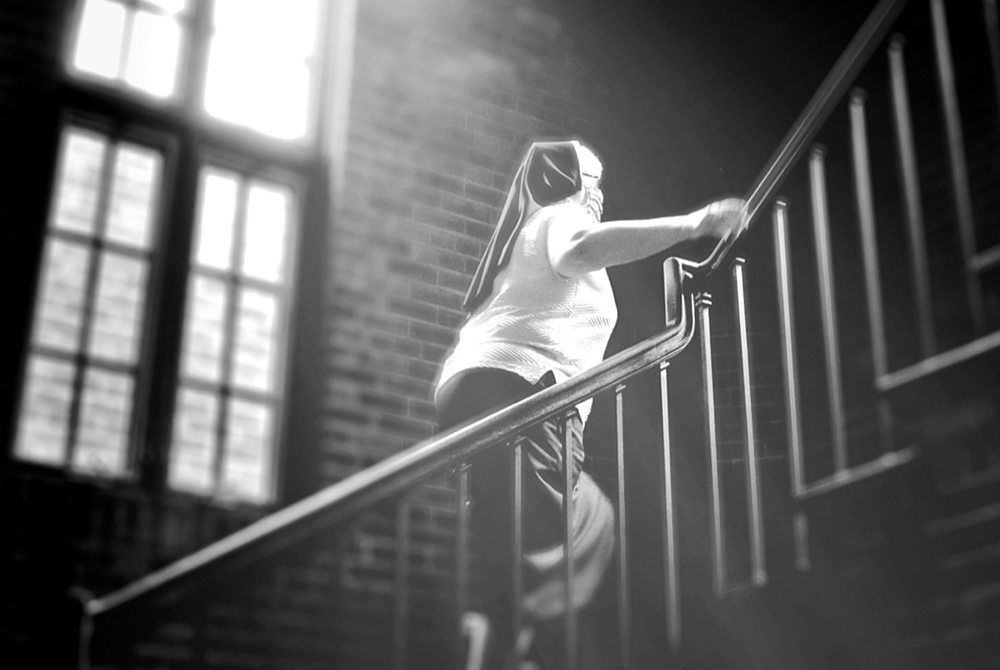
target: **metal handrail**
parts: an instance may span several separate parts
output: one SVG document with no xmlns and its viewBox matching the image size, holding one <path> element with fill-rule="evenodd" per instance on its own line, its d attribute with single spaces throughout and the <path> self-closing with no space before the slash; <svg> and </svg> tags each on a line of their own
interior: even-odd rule
<svg viewBox="0 0 1000 670">
<path fill-rule="evenodd" d="M 746 227 L 753 223 L 762 207 L 782 184 L 790 171 L 804 154 L 820 129 L 847 91 L 878 45 L 908 3 L 908 0 L 881 0 L 867 18 L 801 113 L 749 190 L 743 212 Z M 741 234 L 725 236 L 706 260 L 700 263 L 695 270 L 697 274 L 714 271 L 721 264 Z"/>
<path fill-rule="evenodd" d="M 611 357 L 589 370 L 485 417 L 413 446 L 254 523 L 206 547 L 113 592 L 85 603 L 85 613 L 92 617 L 114 610 L 128 603 L 156 595 L 156 605 L 164 605 L 181 599 L 199 579 L 239 569 L 370 507 L 426 479 L 456 466 L 492 445 L 512 440 L 520 432 L 532 425 L 562 412 L 674 356 L 685 348 L 695 334 L 690 293 L 682 289 L 692 263 L 672 258 L 663 263 L 667 296 L 667 328 L 662 332 Z"/>
<path fill-rule="evenodd" d="M 668 305 L 666 330 L 614 356 L 586 372 L 551 387 L 491 415 L 414 446 L 268 516 L 235 533 L 118 590 L 85 603 L 85 613 L 91 617 L 103 614 L 135 601 L 156 595 L 158 605 L 180 600 L 198 578 L 238 569 L 388 498 L 425 479 L 445 471 L 496 443 L 507 441 L 531 425 L 555 415 L 676 355 L 692 340 L 695 328 L 692 297 L 682 286 L 684 279 L 704 276 L 714 271 L 802 155 L 909 0 L 881 0 L 842 54 L 749 191 L 743 214 L 746 222 L 744 229 L 722 239 L 707 259 L 697 264 L 670 258 L 664 265 L 665 280 L 676 293 L 676 304 Z"/>
</svg>

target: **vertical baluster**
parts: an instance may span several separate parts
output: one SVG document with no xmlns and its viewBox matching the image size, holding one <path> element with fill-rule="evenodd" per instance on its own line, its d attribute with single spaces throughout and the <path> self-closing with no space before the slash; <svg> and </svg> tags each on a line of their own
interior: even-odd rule
<svg viewBox="0 0 1000 670">
<path fill-rule="evenodd" d="M 398 670 L 403 670 L 405 666 L 408 631 L 408 621 L 409 601 L 408 597 L 409 567 L 408 555 L 409 543 L 409 501 L 404 501 L 397 506 L 397 526 L 395 547 L 396 555 L 396 575 L 394 613 L 394 638 L 395 648 L 394 667 Z"/>
<path fill-rule="evenodd" d="M 964 273 L 975 332 L 980 335 L 983 330 L 983 301 L 979 279 L 971 262 L 976 252 L 976 243 L 970 190 L 953 66 L 951 56 L 946 16 L 943 0 L 931 0 L 931 9 L 935 52 L 948 151 L 948 161 L 964 263 Z"/>
<path fill-rule="evenodd" d="M 791 482 L 793 495 L 798 496 L 805 490 L 802 448 L 801 413 L 799 402 L 797 348 L 795 339 L 791 277 L 791 262 L 788 240 L 787 201 L 779 198 L 774 204 L 773 217 L 781 342 L 783 364 Z"/>
<path fill-rule="evenodd" d="M 665 588 L 664 594 L 667 620 L 667 640 L 671 649 L 675 654 L 679 651 L 681 630 L 676 538 L 672 467 L 672 456 L 669 414 L 668 379 L 669 362 L 662 362 L 660 367 L 661 415 L 662 421 L 664 504 L 664 548 L 665 570 L 664 578 Z"/>
<path fill-rule="evenodd" d="M 918 171 L 903 54 L 904 38 L 898 34 L 893 36 L 888 52 L 889 56 L 893 114 L 899 169 L 904 193 L 903 201 L 910 255 L 911 276 L 914 288 L 922 356 L 928 359 L 936 350 L 930 284 L 923 215 L 919 187 Z"/>
<path fill-rule="evenodd" d="M 703 386 L 705 407 L 706 433 L 708 439 L 712 511 L 713 590 L 716 596 L 720 596 L 727 590 L 725 563 L 725 541 L 723 525 L 722 494 L 718 461 L 718 448 L 716 424 L 714 378 L 712 354 L 710 308 L 712 303 L 710 293 L 700 293 L 696 298 L 696 306 L 699 318 L 702 359 Z"/>
<path fill-rule="evenodd" d="M 512 453 L 512 533 L 511 580 L 512 578 L 511 598 L 512 652 L 516 653 L 517 642 L 523 623 L 522 601 L 523 597 L 523 484 L 522 476 L 523 438 L 517 437 L 514 442 Z"/>
<path fill-rule="evenodd" d="M 618 576 L 618 611 L 619 645 L 623 667 L 630 667 L 630 641 L 631 621 L 627 542 L 627 516 L 625 490 L 624 433 L 624 419 L 623 394 L 626 385 L 619 385 L 615 388 L 616 424 L 617 510 L 617 522 Z"/>
<path fill-rule="evenodd" d="M 833 441 L 835 473 L 840 474 L 848 469 L 844 407 L 837 327 L 835 294 L 834 289 L 831 244 L 830 240 L 824 164 L 825 149 L 817 144 L 812 150 L 810 156 L 810 179 L 815 243 L 818 267 L 824 348 Z"/>
<path fill-rule="evenodd" d="M 273 571 L 273 586 L 268 603 L 269 615 L 266 626 L 268 643 L 266 651 L 267 665 L 274 668 L 277 664 L 277 658 L 274 652 L 282 646 L 279 638 L 280 630 L 280 613 L 287 591 L 290 571 L 287 565 L 277 565 Z"/>
<path fill-rule="evenodd" d="M 456 637 L 455 649 L 458 668 L 464 668 L 465 664 L 461 654 L 463 646 L 462 641 L 464 634 L 464 617 L 468 607 L 468 586 L 469 582 L 468 565 L 468 543 L 469 523 L 467 511 L 468 501 L 468 465 L 462 464 L 457 471 L 456 500 L 456 536 L 455 595 L 456 609 L 454 633 Z"/>
<path fill-rule="evenodd" d="M 998 111 L 1000 113 L 1000 16 L 998 16 L 997 0 L 983 0 L 984 17 L 990 54 L 991 67 L 994 79 L 994 93 L 997 99 Z"/>
<path fill-rule="evenodd" d="M 572 542 L 573 531 L 573 455 L 570 434 L 571 413 L 563 417 L 563 457 L 564 485 L 563 524 L 565 559 L 564 574 L 565 620 L 565 638 L 566 670 L 575 670 L 577 666 L 577 614 L 574 606 L 573 563 L 574 559 Z"/>
<path fill-rule="evenodd" d="M 748 483 L 747 490 L 750 527 L 751 562 L 751 578 L 754 585 L 763 586 L 767 581 L 763 541 L 763 523 L 759 485 L 759 466 L 756 450 L 756 432 L 750 362 L 749 334 L 745 285 L 745 259 L 736 257 L 733 268 L 733 276 L 736 313 L 740 350 L 742 398 L 744 407 L 744 425 L 745 453 Z"/>
<path fill-rule="evenodd" d="M 852 158 L 857 209 L 861 236 L 868 318 L 872 351 L 874 377 L 878 379 L 888 373 L 884 314 L 873 195 L 867 139 L 865 112 L 866 92 L 856 88 L 851 94 L 850 105 L 850 123 L 852 143 Z M 892 446 L 890 406 L 880 395 L 876 402 L 879 437 L 883 451 L 888 452 Z"/>
<path fill-rule="evenodd" d="M 809 552 L 808 537 L 808 520 L 804 512 L 798 511 L 794 514 L 793 521 L 793 527 L 795 551 L 795 560 L 796 568 L 801 572 L 805 572 L 811 569 L 811 561 Z"/>
</svg>

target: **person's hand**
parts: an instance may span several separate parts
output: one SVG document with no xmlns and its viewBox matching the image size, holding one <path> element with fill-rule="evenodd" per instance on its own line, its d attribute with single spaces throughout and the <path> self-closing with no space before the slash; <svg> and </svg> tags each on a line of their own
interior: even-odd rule
<svg viewBox="0 0 1000 670">
<path fill-rule="evenodd" d="M 715 239 L 722 239 L 730 235 L 740 234 L 747 224 L 747 220 L 744 211 L 747 202 L 741 198 L 728 198 L 711 203 L 703 210 L 704 214 L 697 227 L 696 236 L 701 237 L 709 237 Z"/>
</svg>

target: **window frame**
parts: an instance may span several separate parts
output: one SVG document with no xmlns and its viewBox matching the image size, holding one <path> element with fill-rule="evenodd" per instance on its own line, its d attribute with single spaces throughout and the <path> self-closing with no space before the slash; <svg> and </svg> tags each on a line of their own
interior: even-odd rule
<svg viewBox="0 0 1000 670">
<path fill-rule="evenodd" d="M 315 31 L 315 48 L 309 59 L 311 65 L 305 131 L 301 137 L 289 139 L 278 138 L 242 125 L 210 115 L 205 106 L 205 89 L 213 31 L 212 18 L 215 0 L 189 0 L 191 5 L 184 21 L 188 31 L 183 32 L 179 51 L 174 95 L 160 99 L 117 79 L 112 80 L 77 68 L 74 63 L 86 0 L 76 0 L 66 29 L 67 34 L 61 56 L 62 77 L 91 93 L 127 104 L 134 104 L 171 116 L 207 135 L 224 137 L 233 146 L 250 144 L 263 151 L 272 151 L 300 159 L 311 157 L 323 133 L 320 126 L 326 82 L 329 25 L 336 3 L 318 0 Z M 109 0 L 134 10 L 140 0 Z"/>
<path fill-rule="evenodd" d="M 275 404 L 271 461 L 271 501 L 281 500 L 284 494 L 284 478 L 288 443 L 289 413 L 288 405 L 292 391 L 291 366 L 298 313 L 297 291 L 300 281 L 302 229 L 306 216 L 306 204 L 308 200 L 308 179 L 301 174 L 286 168 L 213 147 L 200 147 L 196 153 L 197 172 L 191 178 L 195 184 L 200 184 L 202 168 L 214 168 L 237 173 L 243 181 L 263 180 L 288 189 L 290 214 L 295 219 L 289 227 L 285 250 L 286 276 L 287 281 L 282 290 L 287 301 L 285 312 L 275 326 L 282 331 L 275 352 L 274 388 Z M 178 332 L 170 406 L 169 419 L 164 428 L 164 455 L 168 456 L 172 446 L 177 395 L 183 385 L 182 361 L 184 332 Z M 183 286 L 179 289 L 182 316 L 180 324 L 183 329 L 190 280 L 196 268 L 193 259 L 199 191 L 188 224 L 192 238 L 184 260 Z M 171 494 L 215 501 L 230 508 L 235 505 L 223 498 L 170 488 Z M 169 457 L 163 470 L 164 486 L 168 488 Z M 225 454 L 218 446 L 216 455 L 220 458 Z M 224 400 L 232 396 L 231 392 L 219 396 Z M 243 503 L 253 507 L 260 503 Z"/>
<path fill-rule="evenodd" d="M 207 70 L 212 2 L 196 1 L 190 6 L 178 59 L 176 89 L 172 97 L 157 98 L 117 80 L 109 80 L 81 71 L 72 64 L 86 0 L 79 0 L 68 8 L 56 78 L 53 154 L 49 162 L 47 187 L 42 190 L 44 218 L 39 223 L 39 251 L 32 283 L 25 291 L 28 303 L 21 356 L 13 384 L 8 461 L 19 468 L 105 488 L 142 488 L 155 494 L 225 509 L 254 511 L 279 505 L 284 500 L 291 426 L 295 348 L 301 326 L 299 300 L 302 284 L 305 228 L 317 215 L 314 193 L 329 188 L 329 171 L 322 166 L 330 157 L 322 143 L 329 131 L 323 115 L 329 104 L 331 67 L 330 22 L 338 9 L 330 3 L 318 2 L 316 47 L 311 58 L 307 132 L 298 139 L 280 139 L 209 115 L 203 105 L 203 84 Z M 158 226 L 151 247 L 142 320 L 126 458 L 126 474 L 116 477 L 75 470 L 68 459 L 57 465 L 28 460 L 15 454 L 30 354 L 35 350 L 32 337 L 61 165 L 65 134 L 73 126 L 105 135 L 110 146 L 126 140 L 160 152 L 163 161 L 160 188 L 153 211 Z M 201 168 L 214 166 L 237 171 L 244 179 L 269 181 L 288 189 L 294 226 L 289 226 L 286 249 L 285 308 L 277 327 L 281 330 L 275 351 L 274 422 L 268 498 L 258 503 L 172 489 L 167 480 L 176 401 L 180 385 L 185 308 L 191 272 Z M 124 0 L 124 6 L 136 6 L 134 1 Z"/>
<path fill-rule="evenodd" d="M 158 343 L 157 339 L 163 300 L 152 300 L 153 296 L 160 294 L 165 286 L 167 263 L 166 239 L 172 212 L 170 200 L 163 195 L 173 186 L 179 147 L 175 138 L 147 127 L 119 121 L 76 109 L 64 109 L 59 113 L 57 137 L 45 209 L 38 262 L 30 287 L 30 308 L 27 323 L 24 349 L 15 383 L 17 390 L 12 410 L 10 459 L 22 464 L 47 470 L 54 469 L 64 472 L 69 479 L 93 483 L 130 485 L 142 482 L 141 446 L 147 439 L 149 412 L 153 381 L 152 364 Z M 20 457 L 15 453 L 30 359 L 39 351 L 33 341 L 35 317 L 46 267 L 45 259 L 50 239 L 60 236 L 52 227 L 58 178 L 63 164 L 63 151 L 69 130 L 75 128 L 100 135 L 107 140 L 109 149 L 126 142 L 159 152 L 163 160 L 160 187 L 152 212 L 155 222 L 155 230 L 150 242 L 146 297 L 137 344 L 135 383 L 129 429 L 126 434 L 127 447 L 125 471 L 118 477 L 74 469 L 71 461 L 73 445 L 67 445 L 67 455 L 61 464 L 43 463 Z M 91 357 L 83 349 L 65 357 L 77 368 L 88 368 Z M 80 386 L 74 382 L 72 406 L 80 403 Z M 98 242 L 91 244 L 91 252 L 99 252 L 104 245 Z M 87 328 L 92 322 L 89 318 L 80 328 Z M 111 188 L 102 180 L 101 190 Z"/>
</svg>

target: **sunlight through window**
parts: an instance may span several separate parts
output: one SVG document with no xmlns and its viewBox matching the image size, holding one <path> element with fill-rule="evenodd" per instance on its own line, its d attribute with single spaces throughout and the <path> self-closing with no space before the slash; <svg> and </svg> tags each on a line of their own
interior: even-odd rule
<svg viewBox="0 0 1000 670">
<path fill-rule="evenodd" d="M 176 489 L 229 501 L 266 502 L 273 494 L 273 466 L 276 436 L 276 420 L 281 399 L 278 383 L 279 352 L 284 349 L 289 277 L 288 253 L 292 228 L 292 196 L 288 188 L 215 168 L 205 168 L 202 174 L 182 349 L 181 380 L 175 412 L 169 476 L 170 485 Z"/>
<path fill-rule="evenodd" d="M 110 0 L 87 0 L 84 4 L 73 62 L 77 71 L 124 84 L 158 98 L 165 98 L 173 95 L 177 87 L 177 74 L 184 29 L 183 17 L 187 3 L 182 0 L 139 0 L 129 3 Z"/>
<path fill-rule="evenodd" d="M 205 94 L 205 107 L 210 115 L 283 139 L 303 138 L 307 131 L 318 8 L 317 0 L 215 0 L 213 22 Z"/>
<path fill-rule="evenodd" d="M 163 161 L 161 154 L 136 144 L 112 142 L 108 137 L 86 130 L 71 127 L 64 135 L 38 294 L 15 449 L 18 458 L 53 465 L 68 465 L 78 472 L 117 477 L 127 473 L 134 389 L 137 381 L 141 336 Z"/>
</svg>

